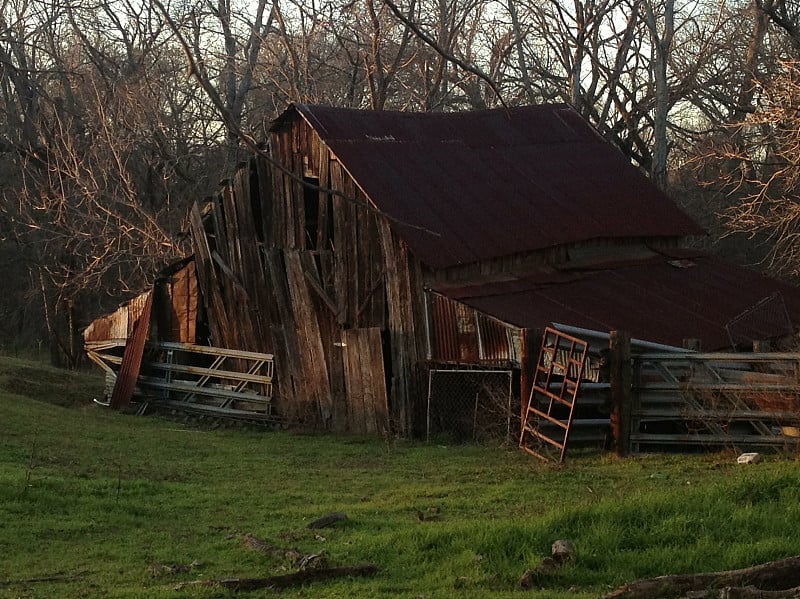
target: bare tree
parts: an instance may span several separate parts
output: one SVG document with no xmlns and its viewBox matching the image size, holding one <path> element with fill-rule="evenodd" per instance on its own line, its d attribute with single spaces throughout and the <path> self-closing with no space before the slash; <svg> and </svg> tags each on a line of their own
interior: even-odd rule
<svg viewBox="0 0 800 599">
<path fill-rule="evenodd" d="M 63 355 L 72 366 L 82 354 L 75 341 L 79 327 L 98 310 L 102 298 L 138 291 L 165 261 L 181 253 L 178 233 L 186 211 L 185 198 L 206 193 L 208 153 L 215 143 L 197 117 L 209 114 L 205 99 L 181 83 L 185 62 L 155 15 L 137 4 L 56 5 L 37 1 L 6 4 L 1 25 L 5 33 L 0 44 L 0 66 L 8 75 L 2 86 L 3 108 L 0 136 L 4 167 L 10 175 L 3 189 L 0 234 L 21 259 L 16 271 L 28 270 L 27 287 L 38 290 L 54 356 Z"/>
</svg>

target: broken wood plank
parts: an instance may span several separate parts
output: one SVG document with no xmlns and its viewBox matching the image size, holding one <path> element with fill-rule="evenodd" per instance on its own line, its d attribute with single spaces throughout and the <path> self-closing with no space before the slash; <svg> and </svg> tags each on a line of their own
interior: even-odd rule
<svg viewBox="0 0 800 599">
<path fill-rule="evenodd" d="M 326 250 L 330 248 L 330 230 L 329 225 L 331 205 L 332 203 L 330 194 L 326 191 L 330 186 L 329 168 L 330 162 L 329 150 L 323 145 L 322 141 L 316 138 L 317 141 L 315 145 L 318 147 L 319 163 L 318 173 L 319 177 L 318 181 L 320 188 L 318 195 L 318 206 L 316 250 Z"/>
<path fill-rule="evenodd" d="M 796 587 L 792 589 L 773 591 L 765 591 L 752 586 L 745 587 L 724 587 L 720 589 L 712 589 L 701 591 L 692 592 L 677 599 L 800 599 L 800 587 Z"/>
<path fill-rule="evenodd" d="M 341 325 L 346 325 L 348 321 L 348 304 L 351 290 L 348 285 L 348 274 L 350 270 L 349 264 L 351 260 L 352 249 L 347 246 L 349 229 L 351 225 L 349 221 L 349 203 L 339 195 L 335 195 L 333 199 L 333 243 L 336 250 L 334 257 L 334 285 L 337 297 L 337 322 Z M 344 175 L 342 167 L 338 161 L 332 161 L 330 165 L 330 173 L 331 187 L 338 191 L 343 191 L 344 185 Z"/>
<path fill-rule="evenodd" d="M 189 220 L 193 246 L 197 268 L 198 281 L 200 286 L 209 321 L 209 326 L 213 344 L 220 346 L 237 347 L 230 343 L 231 329 L 227 314 L 219 280 L 213 264 L 212 253 L 202 220 L 199 206 L 196 202 L 192 207 Z"/>
<path fill-rule="evenodd" d="M 358 330 L 343 330 L 342 335 L 342 349 L 344 361 L 345 383 L 347 410 L 348 431 L 354 434 L 366 434 L 367 428 L 364 400 L 364 383 L 361 372 L 360 361 L 363 357 L 360 352 L 361 348 L 358 342 Z"/>
<path fill-rule="evenodd" d="M 144 310 L 134 324 L 133 331 L 126 344 L 124 351 L 120 368 L 109 403 L 111 408 L 119 410 L 127 408 L 130 404 L 135 390 L 136 382 L 140 372 L 145 346 L 150 332 L 153 297 L 152 291 L 147 297 Z"/>
<path fill-rule="evenodd" d="M 337 313 L 337 307 L 334 301 L 328 294 L 323 287 L 319 279 L 316 265 L 313 254 L 309 250 L 301 253 L 301 261 L 303 265 L 304 274 L 311 288 L 316 292 L 318 296 L 334 315 Z"/>
<path fill-rule="evenodd" d="M 271 167 L 264 157 L 260 156 L 256 158 L 256 165 L 258 184 L 258 191 L 260 206 L 261 221 L 259 225 L 261 229 L 261 236 L 263 240 L 264 246 L 268 248 L 273 247 L 275 239 L 275 234 L 273 228 L 273 223 L 274 219 L 273 212 L 274 207 L 273 194 L 273 180 Z"/>
</svg>

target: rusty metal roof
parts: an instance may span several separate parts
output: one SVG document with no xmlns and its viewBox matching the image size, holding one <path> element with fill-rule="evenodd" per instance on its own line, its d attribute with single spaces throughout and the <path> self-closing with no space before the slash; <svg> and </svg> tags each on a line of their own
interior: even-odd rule
<svg viewBox="0 0 800 599">
<path fill-rule="evenodd" d="M 403 222 L 434 231 L 437 236 L 415 228 L 399 226 L 414 255 L 435 269 L 592 239 L 631 237 L 666 237 L 704 234 L 703 230 L 686 215 L 569 105 L 557 104 L 457 113 L 419 113 L 377 112 L 295 104 L 273 123 L 273 130 L 279 129 L 298 112 L 317 132 L 372 202 L 381 210 Z"/>
<path fill-rule="evenodd" d="M 753 339 L 764 339 L 788 333 L 786 316 L 795 328 L 800 324 L 800 289 L 769 278 L 754 271 L 734 265 L 714 256 L 694 253 L 677 257 L 663 256 L 631 261 L 600 270 L 539 275 L 517 280 L 441 290 L 443 294 L 511 324 L 525 328 L 542 328 L 555 322 L 600 331 L 623 330 L 642 340 L 680 346 L 684 338 L 701 339 L 703 349 L 709 351 L 728 347 L 731 343 L 726 325 L 743 314 L 748 315 L 746 333 Z M 780 301 L 765 304 L 761 301 L 777 293 Z"/>
</svg>

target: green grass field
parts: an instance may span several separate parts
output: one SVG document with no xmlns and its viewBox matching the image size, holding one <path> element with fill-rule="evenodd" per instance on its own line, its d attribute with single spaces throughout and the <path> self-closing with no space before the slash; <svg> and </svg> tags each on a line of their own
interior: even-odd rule
<svg viewBox="0 0 800 599">
<path fill-rule="evenodd" d="M 202 430 L 167 420 L 120 415 L 91 403 L 103 385 L 99 377 L 58 371 L 33 363 L 0 357 L 0 597 L 227 597 L 234 593 L 218 588 L 173 589 L 178 582 L 197 579 L 270 576 L 293 571 L 294 565 L 282 552 L 262 553 L 247 547 L 242 540 L 247 532 L 278 547 L 323 554 L 329 566 L 375 563 L 380 568 L 376 576 L 319 583 L 284 592 L 287 597 L 475 597 L 594 598 L 631 579 L 663 574 L 739 568 L 800 553 L 800 464 L 794 455 L 770 455 L 759 465 L 738 466 L 733 452 L 703 455 L 651 455 L 621 460 L 599 453 L 572 456 L 565 468 L 549 467 L 512 448 L 427 445 L 401 441 L 248 430 Z M 549 554 L 552 541 L 569 537 L 578 549 L 576 561 L 537 581 L 538 590 L 518 590 L 519 577 Z M 349 520 L 314 532 L 307 523 L 334 510 L 347 513 Z M 439 520 L 420 521 L 416 513 L 438 511 Z M 273 591 L 255 591 L 251 596 L 272 596 Z"/>
</svg>

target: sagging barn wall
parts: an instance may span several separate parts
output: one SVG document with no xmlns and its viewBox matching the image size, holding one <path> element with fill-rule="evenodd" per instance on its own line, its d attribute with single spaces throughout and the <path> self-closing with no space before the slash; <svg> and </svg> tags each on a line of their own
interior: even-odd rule
<svg viewBox="0 0 800 599">
<path fill-rule="evenodd" d="M 386 219 L 373 208 L 332 153 L 305 122 L 295 118 L 270 134 L 270 155 L 277 165 L 262 157 L 255 158 L 237 172 L 207 209 L 195 205 L 190 218 L 198 275 L 212 345 L 272 353 L 276 363 L 276 408 L 291 420 L 314 422 L 334 431 L 371 432 L 389 427 L 401 433 L 412 433 L 422 410 L 414 401 L 420 390 L 419 360 L 425 357 L 424 304 L 421 267 Z"/>
</svg>

